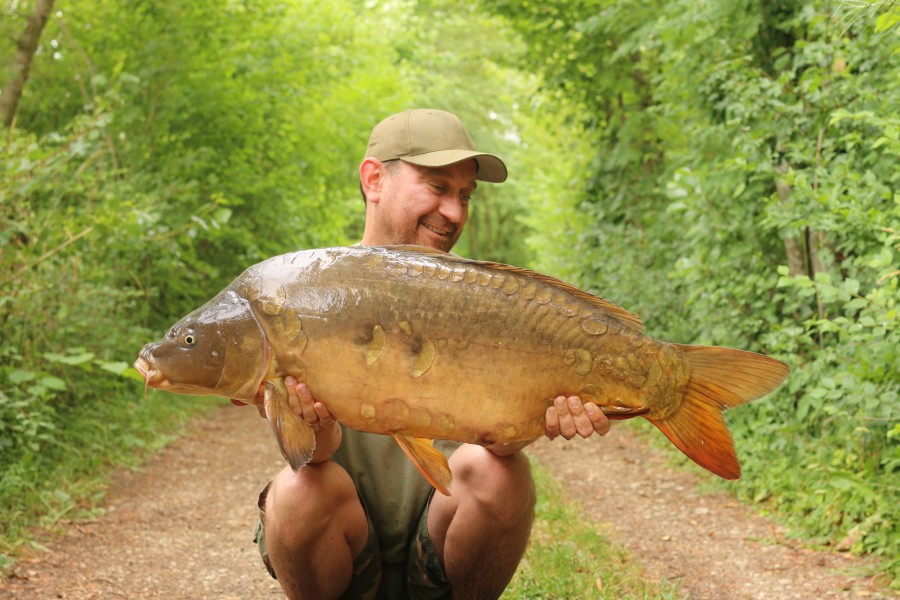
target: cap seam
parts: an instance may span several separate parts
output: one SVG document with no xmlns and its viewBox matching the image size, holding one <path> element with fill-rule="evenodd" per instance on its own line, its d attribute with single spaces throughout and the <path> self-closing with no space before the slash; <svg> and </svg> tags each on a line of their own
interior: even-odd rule
<svg viewBox="0 0 900 600">
<path fill-rule="evenodd" d="M 406 142 L 406 149 L 408 153 L 411 153 L 413 149 L 411 135 L 411 130 L 410 123 L 413 110 L 407 110 L 405 117 L 405 130 L 407 139 Z"/>
</svg>

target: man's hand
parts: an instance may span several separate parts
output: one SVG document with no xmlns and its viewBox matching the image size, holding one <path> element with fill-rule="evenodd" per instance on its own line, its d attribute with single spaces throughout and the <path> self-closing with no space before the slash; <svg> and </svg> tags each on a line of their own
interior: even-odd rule
<svg viewBox="0 0 900 600">
<path fill-rule="evenodd" d="M 304 419 L 315 431 L 327 428 L 335 423 L 333 416 L 323 404 L 313 398 L 306 384 L 298 381 L 292 376 L 288 375 L 284 379 L 288 392 L 288 403 L 293 413 Z M 255 404 L 262 418 L 266 418 L 264 398 L 265 385 L 261 384 L 255 398 Z M 246 402 L 236 399 L 231 399 L 232 403 L 237 406 L 246 406 Z"/>
<path fill-rule="evenodd" d="M 288 391 L 288 403 L 292 412 L 302 419 L 314 430 L 316 438 L 316 448 L 309 463 L 322 462 L 329 459 L 340 445 L 342 438 L 342 432 L 330 411 L 320 402 L 313 398 L 306 384 L 298 381 L 293 376 L 285 376 L 284 381 Z M 261 417 L 266 418 L 265 403 L 265 385 L 261 384 L 254 401 Z M 248 404 L 241 400 L 231 399 L 232 403 L 237 406 L 243 406 Z"/>
<path fill-rule="evenodd" d="M 288 402 L 293 412 L 302 418 L 316 431 L 327 429 L 335 424 L 334 417 L 323 404 L 313 398 L 306 384 L 298 381 L 293 376 L 287 376 L 284 381 L 288 389 Z"/>
<path fill-rule="evenodd" d="M 591 402 L 583 403 L 578 396 L 558 396 L 547 410 L 545 414 L 545 429 L 547 437 L 551 439 L 561 436 L 566 439 L 572 439 L 576 434 L 586 438 L 595 433 L 603 436 L 610 430 L 610 422 L 597 405 Z"/>
</svg>

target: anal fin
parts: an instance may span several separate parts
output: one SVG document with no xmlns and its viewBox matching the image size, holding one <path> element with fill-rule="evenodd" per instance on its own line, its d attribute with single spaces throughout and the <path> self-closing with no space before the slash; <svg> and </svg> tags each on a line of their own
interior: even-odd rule
<svg viewBox="0 0 900 600">
<path fill-rule="evenodd" d="M 265 386 L 265 404 L 266 414 L 283 456 L 295 472 L 307 464 L 312 457 L 316 444 L 315 434 L 311 427 L 301 418 L 292 411 L 288 403 L 286 387 L 283 379 L 266 381 Z"/>
<path fill-rule="evenodd" d="M 433 446 L 433 439 L 419 438 L 402 434 L 394 434 L 393 437 L 401 448 L 432 486 L 438 491 L 446 496 L 450 496 L 450 488 L 452 481 L 452 476 L 446 456 Z"/>
<path fill-rule="evenodd" d="M 644 415 L 651 411 L 650 407 L 643 406 L 639 407 L 633 407 L 614 405 L 602 405 L 598 407 L 609 420 L 624 420 Z"/>
</svg>

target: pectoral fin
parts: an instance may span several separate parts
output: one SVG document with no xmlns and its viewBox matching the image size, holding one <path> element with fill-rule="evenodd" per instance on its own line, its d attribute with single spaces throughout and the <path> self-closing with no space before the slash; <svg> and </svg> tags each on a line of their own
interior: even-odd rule
<svg viewBox="0 0 900 600">
<path fill-rule="evenodd" d="M 408 435 L 394 434 L 393 437 L 398 444 L 427 480 L 435 489 L 446 496 L 450 496 L 450 488 L 452 481 L 452 475 L 445 455 L 433 446 L 433 440 L 424 438 L 416 438 Z"/>
<path fill-rule="evenodd" d="M 265 388 L 265 402 L 266 414 L 283 455 L 294 471 L 298 471 L 302 467 L 310 460 L 315 449 L 316 442 L 313 430 L 306 422 L 292 411 L 288 403 L 288 391 L 282 379 L 266 381 Z"/>
</svg>

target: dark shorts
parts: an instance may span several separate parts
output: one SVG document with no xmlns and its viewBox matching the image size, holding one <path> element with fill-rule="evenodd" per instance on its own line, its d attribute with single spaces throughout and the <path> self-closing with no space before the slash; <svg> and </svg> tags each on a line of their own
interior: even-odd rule
<svg viewBox="0 0 900 600">
<path fill-rule="evenodd" d="M 411 540 L 406 564 L 383 563 L 376 531 L 367 510 L 368 538 L 365 545 L 353 562 L 353 575 L 347 591 L 340 597 L 346 599 L 382 599 L 405 598 L 427 600 L 450 599 L 451 591 L 441 564 L 428 533 L 427 520 L 431 497 L 428 501 L 419 519 L 415 534 Z M 277 578 L 269 560 L 265 539 L 265 506 L 269 483 L 260 492 L 258 503 L 259 520 L 254 538 L 265 566 L 271 576 Z"/>
</svg>

